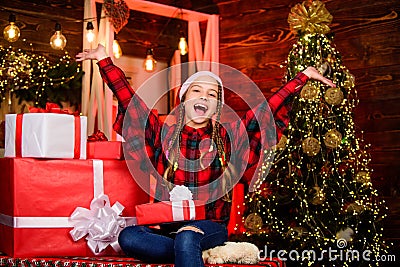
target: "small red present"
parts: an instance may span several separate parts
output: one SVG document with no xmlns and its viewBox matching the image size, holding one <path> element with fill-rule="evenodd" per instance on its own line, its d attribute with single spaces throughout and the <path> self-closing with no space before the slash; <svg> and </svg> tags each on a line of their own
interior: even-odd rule
<svg viewBox="0 0 400 267">
<path fill-rule="evenodd" d="M 118 141 L 108 141 L 108 139 L 103 132 L 99 130 L 94 133 L 88 137 L 87 142 L 87 159 L 114 159 L 121 160 L 124 158 L 123 155 L 122 142 Z"/>
<path fill-rule="evenodd" d="M 153 203 L 142 204 L 136 206 L 136 217 L 138 225 L 148 225 L 164 223 L 171 222 L 184 221 L 197 220 L 201 220 L 205 219 L 205 204 L 203 201 L 189 200 L 182 200 L 180 201 L 165 201 Z"/>
<path fill-rule="evenodd" d="M 121 160 L 124 158 L 123 155 L 122 142 L 118 141 L 97 141 L 95 142 L 88 142 L 87 145 L 87 158 L 90 159 L 112 159 Z"/>
</svg>

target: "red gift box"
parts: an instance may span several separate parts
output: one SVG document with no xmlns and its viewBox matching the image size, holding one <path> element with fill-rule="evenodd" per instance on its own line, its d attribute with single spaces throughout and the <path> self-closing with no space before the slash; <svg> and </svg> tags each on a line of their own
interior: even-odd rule
<svg viewBox="0 0 400 267">
<path fill-rule="evenodd" d="M 196 220 L 201 220 L 205 219 L 205 205 L 203 201 L 189 200 L 183 200 L 181 201 L 165 201 L 153 203 L 142 204 L 136 206 L 136 217 L 138 225 L 148 225 L 164 223 L 171 222 L 183 221 Z"/>
<path fill-rule="evenodd" d="M 69 218 L 78 206 L 88 208 L 98 189 L 98 181 L 95 182 L 93 167 L 99 162 L 103 162 L 103 184 L 104 192 L 113 203 L 118 201 L 125 207 L 121 215 L 125 218 L 133 218 L 135 214 L 135 205 L 149 202 L 149 196 L 136 184 L 127 167 L 125 161 L 109 160 L 52 160 L 21 158 L 2 158 L 0 164 L 0 250 L 13 257 L 62 256 L 93 256 L 94 254 L 89 248 L 85 238 L 74 242 L 69 232 L 73 229 Z M 109 247 L 101 255 L 116 255 L 117 253 Z"/>
<path fill-rule="evenodd" d="M 123 159 L 123 155 L 122 142 L 118 141 L 97 141 L 93 142 L 87 142 L 87 158 L 90 159 L 115 159 L 119 160 Z"/>
</svg>

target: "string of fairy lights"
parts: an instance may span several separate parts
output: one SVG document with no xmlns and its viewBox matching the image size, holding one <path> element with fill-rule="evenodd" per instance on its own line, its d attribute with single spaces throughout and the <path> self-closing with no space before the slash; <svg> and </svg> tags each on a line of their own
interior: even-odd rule
<svg viewBox="0 0 400 267">
<path fill-rule="evenodd" d="M 81 72 L 81 70 L 78 66 L 76 73 L 67 76 L 53 77 L 49 76 L 49 74 L 52 70 L 57 69 L 61 66 L 68 68 L 71 62 L 71 58 L 67 52 L 62 56 L 56 64 L 52 64 L 45 57 L 31 53 L 28 53 L 21 49 L 14 50 L 12 47 L 4 48 L 0 46 L 0 103 L 8 100 L 8 105 L 11 105 L 12 98 L 12 94 L 19 90 L 33 90 L 36 97 L 35 105 L 39 105 L 39 99 L 43 96 L 43 92 L 47 86 L 52 86 L 61 85 L 75 78 L 75 76 Z"/>
<path fill-rule="evenodd" d="M 330 74 L 338 89 L 348 98 L 339 98 L 339 101 L 325 97 L 330 89 L 316 81 L 309 84 L 316 92 L 306 93 L 310 88 L 305 87 L 297 99 L 299 109 L 288 127 L 288 137 L 284 136 L 275 148 L 276 157 L 271 149 L 264 152 L 264 163 L 260 170 L 255 194 L 246 196 L 246 204 L 253 212 L 242 220 L 247 229 L 245 235 L 251 236 L 255 234 L 264 236 L 267 241 L 271 232 L 307 245 L 308 249 L 320 251 L 336 243 L 340 238 L 345 238 L 348 243 L 347 249 L 358 248 L 370 249 L 375 255 L 385 250 L 382 239 L 382 228 L 375 229 L 375 223 L 386 216 L 380 210 L 384 202 L 377 200 L 378 195 L 376 190 L 372 188 L 369 165 L 371 158 L 367 151 L 370 145 L 363 145 L 364 140 L 357 138 L 352 112 L 358 102 L 354 85 L 354 78 L 341 63 L 340 56 L 325 35 L 306 35 L 295 44 L 288 58 L 288 79 L 293 78 L 295 73 L 304 69 L 311 63 L 326 62 L 320 54 L 313 56 L 313 51 L 323 51 L 334 58 L 329 61 Z M 296 203 L 298 211 L 293 213 L 293 225 L 282 220 L 279 210 L 279 200 L 276 194 L 271 193 L 271 189 L 277 191 L 291 192 L 288 202 Z M 361 228 L 365 228 L 366 224 L 372 228 L 359 234 Z M 273 175 L 267 175 L 270 167 L 274 170 Z M 369 218 L 362 218 L 365 213 L 371 214 Z M 261 185 L 267 182 L 270 188 Z M 303 142 L 312 139 L 316 142 Z M 320 66 L 320 72 L 326 71 Z"/>
<path fill-rule="evenodd" d="M 345 67 L 341 65 L 341 59 L 339 54 L 325 35 L 315 34 L 307 34 L 294 45 L 287 62 L 288 76 L 289 80 L 309 65 L 318 66 L 320 72 L 331 77 L 337 88 L 327 88 L 319 82 L 309 82 L 300 94 L 297 100 L 298 109 L 288 128 L 288 136 L 284 138 L 285 143 L 277 146 L 275 160 L 270 150 L 265 152 L 265 163 L 259 175 L 258 191 L 252 196 L 248 196 L 246 202 L 249 207 L 255 206 L 253 211 L 263 219 L 257 219 L 258 225 L 252 225 L 244 234 L 251 235 L 256 233 L 268 239 L 272 231 L 318 251 L 322 250 L 337 243 L 339 239 L 344 239 L 348 242 L 347 249 L 363 248 L 370 249 L 376 256 L 386 250 L 382 238 L 383 229 L 374 225 L 387 216 L 380 211 L 384 201 L 377 200 L 378 194 L 372 187 L 370 176 L 372 170 L 368 167 L 371 158 L 367 151 L 370 145 L 363 146 L 364 140 L 357 137 L 353 117 L 353 110 L 358 103 L 356 91 L 354 87 L 354 78 Z M 298 211 L 293 213 L 294 217 L 291 223 L 283 221 L 278 210 L 279 199 L 273 194 L 265 198 L 265 187 L 260 186 L 267 181 L 273 189 L 279 188 L 285 192 L 290 192 L 288 202 L 296 203 Z M 274 162 L 271 167 L 277 171 L 268 176 L 270 162 Z M 372 228 L 365 231 L 366 226 Z"/>
<path fill-rule="evenodd" d="M 355 78 L 342 63 L 341 56 L 332 42 L 333 38 L 327 35 L 329 28 L 324 25 L 311 25 L 310 21 L 328 23 L 330 15 L 320 1 L 314 1 L 297 8 L 293 21 L 301 24 L 299 28 L 305 31 L 298 33 L 298 40 L 293 46 L 285 63 L 287 72 L 286 79 L 289 80 L 309 66 L 315 66 L 319 72 L 330 79 L 337 85 L 333 88 L 316 81 L 308 81 L 293 102 L 292 112 L 287 130 L 276 146 L 263 152 L 263 163 L 258 173 L 258 179 L 255 185 L 255 191 L 245 197 L 245 214 L 240 214 L 244 228 L 244 235 L 251 240 L 260 239 L 265 243 L 274 244 L 281 249 L 301 251 L 303 249 L 317 251 L 326 251 L 330 248 L 338 248 L 340 242 L 344 241 L 345 246 L 340 248 L 350 251 L 355 250 L 361 251 L 370 250 L 372 255 L 380 255 L 387 252 L 388 247 L 383 239 L 381 222 L 386 216 L 387 208 L 372 185 L 370 164 L 371 158 L 369 153 L 370 145 L 366 145 L 362 132 L 358 135 L 353 118 L 353 112 L 358 103 L 357 92 L 355 88 Z M 314 258 L 302 258 L 300 264 L 310 266 L 316 263 Z M 352 266 L 351 261 L 335 262 L 341 266 Z M 235 230 L 240 229 L 238 223 Z M 302 16 L 306 19 L 301 23 Z"/>
</svg>

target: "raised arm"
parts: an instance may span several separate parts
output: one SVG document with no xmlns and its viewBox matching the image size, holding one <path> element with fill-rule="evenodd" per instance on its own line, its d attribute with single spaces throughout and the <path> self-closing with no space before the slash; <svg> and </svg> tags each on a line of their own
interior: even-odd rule
<svg viewBox="0 0 400 267">
<path fill-rule="evenodd" d="M 125 77 L 124 73 L 118 68 L 114 66 L 111 60 L 108 56 L 106 52 L 105 47 L 99 44 L 96 49 L 86 49 L 82 52 L 76 55 L 76 61 L 93 60 L 97 60 L 102 78 L 109 87 L 113 92 L 118 101 L 118 111 L 117 118 L 113 126 L 115 131 L 121 135 L 122 135 L 122 125 L 126 110 L 134 94 L 134 91 L 129 84 Z M 148 108 L 144 105 L 141 105 L 146 109 Z"/>
<path fill-rule="evenodd" d="M 236 130 L 239 134 L 237 136 L 236 151 L 245 151 L 246 146 L 244 142 L 247 137 L 249 141 L 247 166 L 242 166 L 247 170 L 244 174 L 243 179 L 248 182 L 253 178 L 255 164 L 259 162 L 262 150 L 272 147 L 280 138 L 284 130 L 287 126 L 289 122 L 289 112 L 291 109 L 292 99 L 301 89 L 309 79 L 320 81 L 332 87 L 336 87 L 331 80 L 324 77 L 313 67 L 309 67 L 284 85 L 266 101 L 263 102 L 255 108 L 249 111 L 243 116 L 240 125 L 236 125 Z M 272 114 L 268 111 L 271 110 Z M 246 131 L 247 135 L 243 132 Z"/>
<path fill-rule="evenodd" d="M 126 142 L 130 146 L 129 152 L 133 158 L 141 160 L 149 158 L 154 162 L 154 157 L 155 151 L 161 147 L 159 140 L 161 126 L 158 117 L 148 108 L 144 102 L 135 92 L 130 85 L 121 69 L 114 65 L 112 61 L 107 55 L 104 46 L 100 45 L 92 51 L 87 49 L 76 55 L 76 60 L 81 61 L 91 59 L 98 60 L 99 71 L 104 81 L 112 91 L 118 100 L 118 113 L 117 118 L 114 124 L 114 130 L 123 136 Z M 123 132 L 123 123 L 125 123 Z"/>
<path fill-rule="evenodd" d="M 308 67 L 303 71 L 298 74 L 291 80 L 283 86 L 275 93 L 268 99 L 268 103 L 273 114 L 275 121 L 277 129 L 278 138 L 279 140 L 283 132 L 286 128 L 289 122 L 289 111 L 291 110 L 292 102 L 293 97 L 299 93 L 306 82 L 310 79 L 322 82 L 323 83 L 332 87 L 336 87 L 336 85 L 330 80 L 322 75 L 313 67 Z"/>
</svg>

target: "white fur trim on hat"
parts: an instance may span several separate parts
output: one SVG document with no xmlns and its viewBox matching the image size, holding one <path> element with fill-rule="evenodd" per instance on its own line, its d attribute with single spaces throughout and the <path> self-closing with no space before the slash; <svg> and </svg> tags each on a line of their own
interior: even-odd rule
<svg viewBox="0 0 400 267">
<path fill-rule="evenodd" d="M 198 78 L 203 76 L 207 76 L 211 77 L 216 80 L 219 85 L 220 85 L 222 92 L 222 97 L 221 102 L 224 103 L 224 94 L 223 85 L 221 80 L 219 76 L 218 76 L 212 72 L 208 71 L 199 71 L 190 76 L 182 85 L 180 89 L 179 96 L 179 98 L 181 101 L 184 94 L 188 89 L 193 82 Z"/>
</svg>

